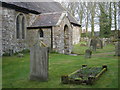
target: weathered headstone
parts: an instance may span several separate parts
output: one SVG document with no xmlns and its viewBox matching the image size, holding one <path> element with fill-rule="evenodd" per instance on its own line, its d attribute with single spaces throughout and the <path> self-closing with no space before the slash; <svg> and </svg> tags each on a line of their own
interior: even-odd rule
<svg viewBox="0 0 120 90">
<path fill-rule="evenodd" d="M 92 51 L 96 51 L 97 43 L 97 41 L 94 37 L 92 40 L 91 38 L 90 44 L 90 48 Z"/>
<path fill-rule="evenodd" d="M 106 46 L 106 38 L 102 38 L 102 41 L 103 47 Z"/>
<path fill-rule="evenodd" d="M 89 38 L 87 42 L 87 46 L 90 47 L 90 45 L 91 39 Z"/>
<path fill-rule="evenodd" d="M 120 56 L 120 41 L 118 41 L 115 46 L 115 54 L 116 56 Z"/>
<path fill-rule="evenodd" d="M 97 47 L 98 49 L 102 49 L 103 47 L 102 39 L 101 41 L 98 37 L 97 40 Z"/>
<path fill-rule="evenodd" d="M 91 58 L 92 52 L 91 50 L 87 49 L 85 52 L 85 58 Z"/>
<path fill-rule="evenodd" d="M 48 48 L 46 47 L 40 47 L 40 45 L 41 44 L 37 43 L 31 47 L 30 52 L 30 80 L 46 81 L 48 80 Z"/>
</svg>

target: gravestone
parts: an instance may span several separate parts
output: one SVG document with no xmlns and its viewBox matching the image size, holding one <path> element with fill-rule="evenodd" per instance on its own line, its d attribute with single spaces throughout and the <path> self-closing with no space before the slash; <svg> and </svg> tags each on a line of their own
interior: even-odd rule
<svg viewBox="0 0 120 90">
<path fill-rule="evenodd" d="M 102 38 L 102 41 L 103 47 L 106 46 L 106 38 Z"/>
<path fill-rule="evenodd" d="M 116 56 L 120 56 L 120 41 L 118 41 L 115 45 L 115 54 Z"/>
<path fill-rule="evenodd" d="M 17 56 L 21 58 L 22 57 L 24 57 L 24 54 L 20 53 L 19 52 Z"/>
<path fill-rule="evenodd" d="M 98 49 L 102 49 L 103 48 L 103 44 L 101 39 L 97 38 L 97 47 Z"/>
<path fill-rule="evenodd" d="M 92 52 L 91 50 L 87 49 L 85 52 L 85 58 L 91 58 Z"/>
<path fill-rule="evenodd" d="M 87 46 L 90 47 L 90 45 L 91 39 L 89 38 L 87 42 Z"/>
<path fill-rule="evenodd" d="M 92 51 L 96 51 L 97 43 L 97 41 L 94 37 L 92 40 L 91 38 L 90 44 L 90 48 Z"/>
<path fill-rule="evenodd" d="M 49 80 L 48 79 L 48 48 L 46 47 L 40 47 L 40 43 L 37 43 L 31 47 L 30 50 L 30 80 L 45 81 Z"/>
</svg>

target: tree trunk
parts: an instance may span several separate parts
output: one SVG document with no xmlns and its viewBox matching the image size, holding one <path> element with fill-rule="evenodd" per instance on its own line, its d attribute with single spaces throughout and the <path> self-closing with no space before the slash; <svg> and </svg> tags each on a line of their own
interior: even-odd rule
<svg viewBox="0 0 120 90">
<path fill-rule="evenodd" d="M 117 26 L 116 17 L 116 2 L 114 2 L 114 20 L 115 30 L 117 30 Z"/>
<path fill-rule="evenodd" d="M 88 7 L 87 10 L 87 14 L 86 25 L 86 35 L 88 32 L 88 16 L 89 18 L 88 13 Z"/>
<path fill-rule="evenodd" d="M 92 33 L 91 31 L 91 36 L 94 37 L 94 16 L 92 16 L 92 20 L 91 23 L 92 21 L 91 25 L 91 29 Z"/>
<path fill-rule="evenodd" d="M 111 3 L 110 1 L 109 12 L 109 25 L 108 23 L 109 27 L 109 32 L 111 35 L 111 26 L 112 22 L 111 11 Z"/>
<path fill-rule="evenodd" d="M 119 37 L 117 35 L 116 37 L 117 33 L 117 27 L 116 14 L 116 2 L 114 2 L 114 20 L 115 30 L 115 38 Z"/>
<path fill-rule="evenodd" d="M 91 29 L 92 33 L 91 31 L 91 37 L 94 37 L 94 22 L 95 12 L 95 8 L 96 6 L 95 1 L 92 6 L 91 15 Z"/>
</svg>

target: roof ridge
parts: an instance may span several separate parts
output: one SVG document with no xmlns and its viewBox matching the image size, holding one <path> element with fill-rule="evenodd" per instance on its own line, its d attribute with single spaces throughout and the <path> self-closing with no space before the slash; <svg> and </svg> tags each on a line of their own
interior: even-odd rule
<svg viewBox="0 0 120 90">
<path fill-rule="evenodd" d="M 75 21 L 79 24 L 80 24 L 74 16 L 68 11 L 67 11 L 69 15 L 73 18 L 74 18 Z"/>
<path fill-rule="evenodd" d="M 62 12 L 51 12 L 47 13 L 42 13 L 38 15 L 42 15 L 53 14 L 64 13 Z"/>
</svg>

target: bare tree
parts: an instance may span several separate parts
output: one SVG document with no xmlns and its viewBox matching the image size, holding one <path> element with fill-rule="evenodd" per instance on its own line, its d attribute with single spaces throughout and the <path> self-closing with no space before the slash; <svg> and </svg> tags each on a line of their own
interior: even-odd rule
<svg viewBox="0 0 120 90">
<path fill-rule="evenodd" d="M 116 2 L 114 2 L 114 20 L 115 30 L 117 30 L 117 22 L 116 17 L 117 9 Z"/>
<path fill-rule="evenodd" d="M 90 3 L 91 7 L 90 9 L 91 17 L 91 37 L 94 37 L 94 24 L 95 12 L 96 6 L 96 2 L 92 2 Z"/>
<path fill-rule="evenodd" d="M 90 6 L 89 2 L 85 2 L 87 3 L 84 3 L 84 7 L 86 8 L 85 14 L 86 18 L 85 21 L 86 21 L 85 25 L 86 29 L 86 35 L 88 32 L 88 25 L 90 17 Z"/>
</svg>

